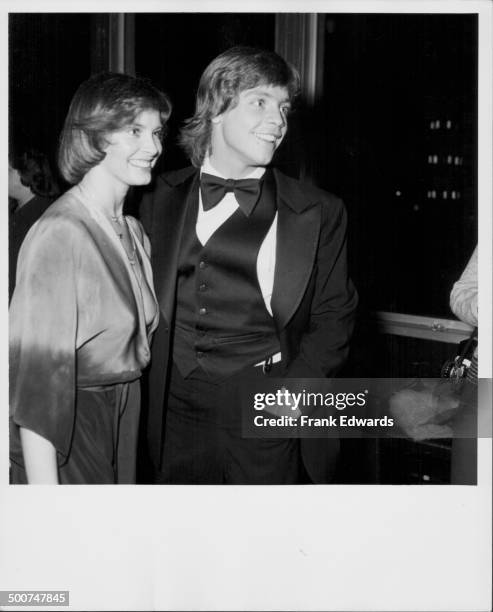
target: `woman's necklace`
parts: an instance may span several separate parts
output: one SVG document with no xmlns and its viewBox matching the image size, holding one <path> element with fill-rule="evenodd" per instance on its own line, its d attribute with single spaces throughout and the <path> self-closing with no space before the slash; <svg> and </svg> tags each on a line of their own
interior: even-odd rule
<svg viewBox="0 0 493 612">
<path fill-rule="evenodd" d="M 117 235 L 120 239 L 121 243 L 134 274 L 141 292 L 142 292 L 142 271 L 140 262 L 138 257 L 135 240 L 124 215 L 118 216 L 109 216 Z"/>
<path fill-rule="evenodd" d="M 130 264 L 134 266 L 136 263 L 136 245 L 132 234 L 129 228 L 128 223 L 124 215 L 118 216 L 110 216 L 110 219 L 113 225 L 113 228 L 117 235 L 120 239 L 128 260 Z"/>
<path fill-rule="evenodd" d="M 133 270 L 139 286 L 142 279 L 142 271 L 134 238 L 127 221 L 124 215 L 109 215 L 101 210 L 99 206 L 94 205 L 95 198 L 85 186 L 79 184 L 74 187 L 76 191 L 78 199 L 85 205 L 96 219 L 103 217 L 106 219 L 106 226 L 108 222 L 120 240 L 127 259 Z"/>
</svg>

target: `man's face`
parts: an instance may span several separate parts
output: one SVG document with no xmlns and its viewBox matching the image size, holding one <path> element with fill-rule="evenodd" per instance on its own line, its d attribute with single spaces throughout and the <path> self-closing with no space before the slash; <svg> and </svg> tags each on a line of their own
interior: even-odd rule
<svg viewBox="0 0 493 612">
<path fill-rule="evenodd" d="M 228 178 L 240 178 L 247 175 L 256 167 L 269 165 L 274 153 L 281 143 L 287 131 L 287 118 L 290 108 L 289 96 L 286 87 L 264 85 L 260 85 L 254 88 L 242 91 L 239 95 L 237 104 L 212 120 L 213 124 L 210 161 L 215 168 Z"/>
</svg>

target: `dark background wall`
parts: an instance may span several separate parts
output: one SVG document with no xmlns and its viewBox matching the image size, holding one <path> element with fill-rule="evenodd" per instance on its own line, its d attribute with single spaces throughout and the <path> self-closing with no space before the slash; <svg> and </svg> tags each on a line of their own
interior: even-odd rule
<svg viewBox="0 0 493 612">
<path fill-rule="evenodd" d="M 341 195 L 349 209 L 352 220 L 350 230 L 352 269 L 362 298 L 367 308 L 449 318 L 448 294 L 473 250 L 477 239 L 477 221 L 475 172 L 477 81 L 476 56 L 477 19 L 470 15 L 326 15 L 324 93 L 310 134 L 313 145 L 313 174 L 322 186 Z M 430 155 L 435 156 L 436 164 L 427 162 Z"/>
<path fill-rule="evenodd" d="M 27 141 L 47 152 L 53 158 L 56 151 L 58 137 L 72 96 L 81 81 L 91 75 L 91 14 L 11 14 L 9 20 L 9 110 L 10 138 L 17 142 Z"/>
</svg>

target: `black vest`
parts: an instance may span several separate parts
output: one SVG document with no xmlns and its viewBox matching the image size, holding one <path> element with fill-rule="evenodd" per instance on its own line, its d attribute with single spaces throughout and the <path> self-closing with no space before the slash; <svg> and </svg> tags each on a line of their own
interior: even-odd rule
<svg viewBox="0 0 493 612">
<path fill-rule="evenodd" d="M 261 196 L 252 214 L 247 218 L 239 207 L 212 235 L 203 247 L 198 239 L 195 228 L 198 208 L 198 183 L 188 202 L 182 243 L 180 249 L 173 358 L 182 375 L 186 377 L 198 367 L 210 378 L 216 380 L 224 379 L 278 352 L 280 345 L 273 319 L 267 310 L 261 292 L 257 276 L 256 264 L 259 250 L 274 219 L 276 210 L 275 188 L 272 174 L 268 170 L 264 176 Z"/>
</svg>

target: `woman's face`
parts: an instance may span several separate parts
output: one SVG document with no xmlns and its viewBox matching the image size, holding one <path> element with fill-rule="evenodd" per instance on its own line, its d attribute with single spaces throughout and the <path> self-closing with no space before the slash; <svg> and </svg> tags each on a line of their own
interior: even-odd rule
<svg viewBox="0 0 493 612">
<path fill-rule="evenodd" d="M 101 167 L 116 180 L 127 186 L 148 184 L 151 179 L 151 171 L 162 151 L 162 145 L 161 141 L 163 128 L 159 112 L 155 110 L 145 110 L 135 117 L 133 123 L 115 132 L 110 133 L 107 137 L 109 143 L 105 151 L 105 157 L 100 163 Z"/>
</svg>

